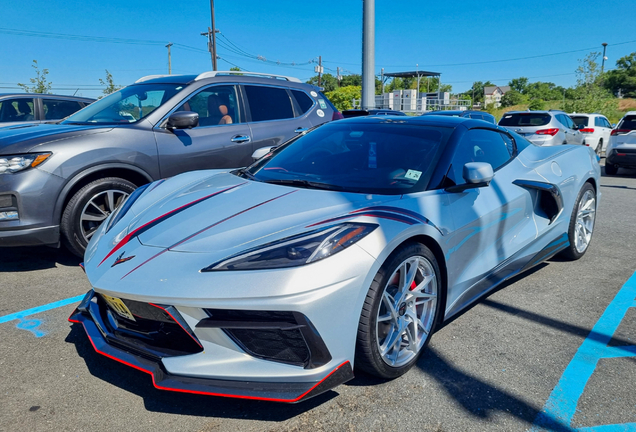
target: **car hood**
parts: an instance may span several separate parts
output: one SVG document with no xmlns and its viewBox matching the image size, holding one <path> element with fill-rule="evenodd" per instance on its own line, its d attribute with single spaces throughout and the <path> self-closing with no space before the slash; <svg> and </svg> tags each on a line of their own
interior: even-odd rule
<svg viewBox="0 0 636 432">
<path fill-rule="evenodd" d="M 76 125 L 50 124 L 25 124 L 23 125 L 9 126 L 0 128 L 0 155 L 4 155 L 24 153 L 34 151 L 37 146 L 54 141 L 63 140 L 79 136 L 108 132 L 112 127 Z"/>
<path fill-rule="evenodd" d="M 359 210 L 377 207 L 388 209 L 388 203 L 400 200 L 400 195 L 389 196 L 347 193 L 282 186 L 247 180 L 226 172 L 214 171 L 202 171 L 183 174 L 169 180 L 152 183 L 118 223 L 107 231 L 108 219 L 101 230 L 90 243 L 86 255 L 86 269 L 90 276 L 100 277 L 106 269 L 116 266 L 115 260 L 138 255 L 138 265 L 158 254 L 169 252 L 205 254 L 210 264 L 244 250 L 340 221 L 347 221 L 366 214 Z"/>
</svg>

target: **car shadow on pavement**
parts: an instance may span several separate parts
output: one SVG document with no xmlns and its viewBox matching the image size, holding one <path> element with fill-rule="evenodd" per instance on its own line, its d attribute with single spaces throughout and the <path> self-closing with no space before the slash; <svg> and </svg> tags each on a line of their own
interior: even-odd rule
<svg viewBox="0 0 636 432">
<path fill-rule="evenodd" d="M 0 272 L 21 272 L 48 269 L 57 267 L 58 265 L 67 266 L 78 266 L 82 259 L 72 254 L 63 248 L 58 249 L 44 246 L 38 247 L 22 247 L 0 248 Z"/>
<path fill-rule="evenodd" d="M 76 348 L 77 352 L 85 361 L 89 371 L 94 377 L 141 397 L 147 411 L 203 417 L 245 419 L 279 422 L 284 421 L 311 410 L 337 396 L 337 392 L 329 391 L 298 404 L 288 404 L 272 402 L 181 393 L 160 390 L 153 388 L 151 375 L 136 370 L 100 355 L 93 348 L 80 324 L 73 324 L 64 342 L 73 344 Z M 95 394 L 96 399 L 102 396 Z"/>
</svg>

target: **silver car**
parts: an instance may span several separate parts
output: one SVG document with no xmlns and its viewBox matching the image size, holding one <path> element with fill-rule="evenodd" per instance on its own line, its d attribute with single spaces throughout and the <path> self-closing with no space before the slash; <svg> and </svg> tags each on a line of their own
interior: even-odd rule
<svg viewBox="0 0 636 432">
<path fill-rule="evenodd" d="M 505 113 L 498 124 L 525 137 L 536 145 L 545 146 L 552 146 L 564 144 L 570 144 L 583 145 L 585 137 L 577 130 L 578 128 L 567 114 L 561 111 L 549 110 L 551 111 L 514 111 Z"/>
<path fill-rule="evenodd" d="M 636 168 L 636 111 L 630 111 L 623 117 L 615 129 L 611 133 L 609 143 L 606 150 L 605 173 L 608 175 L 616 175 L 619 167 L 628 168 Z"/>
</svg>

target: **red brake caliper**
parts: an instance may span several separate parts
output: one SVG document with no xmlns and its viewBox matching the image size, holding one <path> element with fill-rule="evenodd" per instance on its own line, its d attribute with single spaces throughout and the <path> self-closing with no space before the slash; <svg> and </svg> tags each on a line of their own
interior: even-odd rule
<svg viewBox="0 0 636 432">
<path fill-rule="evenodd" d="M 410 287 L 410 291 L 414 290 L 415 289 L 417 285 L 416 285 L 415 281 L 412 281 L 412 283 Z"/>
</svg>

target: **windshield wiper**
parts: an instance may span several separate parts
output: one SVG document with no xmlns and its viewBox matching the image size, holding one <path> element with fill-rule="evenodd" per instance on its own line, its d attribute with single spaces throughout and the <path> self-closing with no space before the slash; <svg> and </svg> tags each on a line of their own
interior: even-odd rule
<svg viewBox="0 0 636 432">
<path fill-rule="evenodd" d="M 266 180 L 265 183 L 273 184 L 294 186 L 307 188 L 312 189 L 334 190 L 339 191 L 343 190 L 344 188 L 340 186 L 336 185 L 306 180 L 296 179 L 274 179 L 272 180 Z"/>
<path fill-rule="evenodd" d="M 249 168 L 242 168 L 233 172 L 233 173 L 244 176 L 250 179 L 250 180 L 259 181 L 248 169 Z"/>
</svg>

